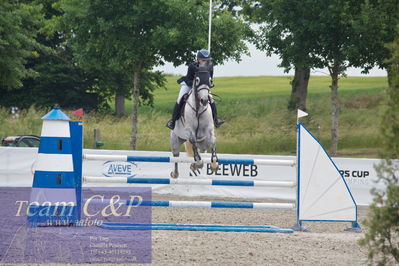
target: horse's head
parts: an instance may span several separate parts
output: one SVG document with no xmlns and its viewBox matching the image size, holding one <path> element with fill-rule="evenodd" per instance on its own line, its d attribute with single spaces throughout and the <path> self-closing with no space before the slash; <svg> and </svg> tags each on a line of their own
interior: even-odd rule
<svg viewBox="0 0 399 266">
<path fill-rule="evenodd" d="M 205 107 L 208 103 L 209 92 L 211 84 L 211 77 L 210 73 L 209 68 L 208 66 L 199 66 L 195 74 L 193 85 L 194 91 L 197 99 L 199 99 L 200 103 Z"/>
</svg>

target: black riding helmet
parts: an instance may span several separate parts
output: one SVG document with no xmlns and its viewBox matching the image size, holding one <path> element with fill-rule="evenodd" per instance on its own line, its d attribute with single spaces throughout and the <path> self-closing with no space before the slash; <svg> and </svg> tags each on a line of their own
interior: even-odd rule
<svg viewBox="0 0 399 266">
<path fill-rule="evenodd" d="M 209 51 L 205 49 L 202 49 L 198 51 L 197 54 L 197 60 L 201 59 L 202 60 L 207 60 L 207 61 L 212 59 L 211 56 L 210 51 Z"/>
</svg>

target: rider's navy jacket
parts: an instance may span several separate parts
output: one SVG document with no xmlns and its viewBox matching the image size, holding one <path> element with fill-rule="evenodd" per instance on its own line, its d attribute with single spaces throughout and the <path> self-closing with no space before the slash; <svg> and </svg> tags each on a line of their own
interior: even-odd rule
<svg viewBox="0 0 399 266">
<path fill-rule="evenodd" d="M 199 66 L 199 63 L 197 62 L 193 62 L 188 66 L 188 70 L 186 76 L 184 76 L 178 79 L 177 82 L 179 84 L 184 81 L 187 85 L 191 87 L 192 86 L 195 74 Z M 213 77 L 213 65 L 210 65 L 209 67 L 209 71 L 212 79 Z"/>
</svg>

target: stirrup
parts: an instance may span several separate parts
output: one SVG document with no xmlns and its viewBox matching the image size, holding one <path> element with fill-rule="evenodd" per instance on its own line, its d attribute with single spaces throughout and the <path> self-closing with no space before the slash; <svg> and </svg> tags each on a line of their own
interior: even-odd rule
<svg viewBox="0 0 399 266">
<path fill-rule="evenodd" d="M 174 122 L 172 118 L 171 120 L 169 120 L 165 126 L 170 129 L 173 130 L 175 127 L 175 120 Z"/>
</svg>

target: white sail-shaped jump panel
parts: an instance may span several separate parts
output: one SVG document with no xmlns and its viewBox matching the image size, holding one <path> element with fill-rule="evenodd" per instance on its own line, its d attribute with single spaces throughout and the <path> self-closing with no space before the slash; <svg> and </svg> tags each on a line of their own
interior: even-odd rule
<svg viewBox="0 0 399 266">
<path fill-rule="evenodd" d="M 317 140 L 300 122 L 298 125 L 298 152 L 298 203 L 298 215 L 299 221 L 357 221 L 357 206 L 344 179 L 335 164 L 321 145 Z"/>
</svg>

